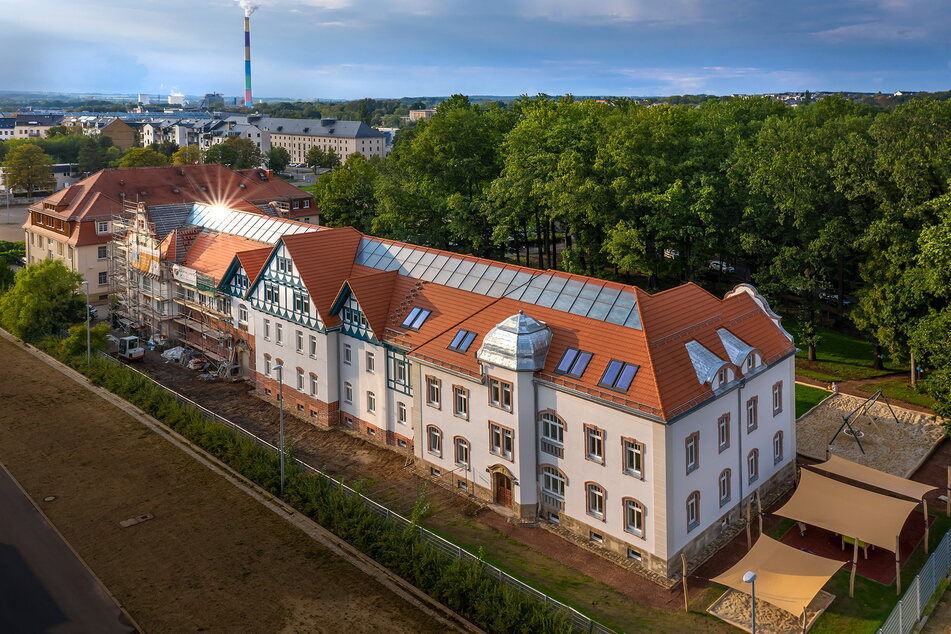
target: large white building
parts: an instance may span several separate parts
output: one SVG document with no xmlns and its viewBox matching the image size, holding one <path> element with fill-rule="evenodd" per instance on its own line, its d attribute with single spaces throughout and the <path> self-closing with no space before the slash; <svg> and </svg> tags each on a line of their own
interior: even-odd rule
<svg viewBox="0 0 951 634">
<path fill-rule="evenodd" d="M 742 284 L 721 299 L 690 283 L 652 296 L 635 287 L 553 271 L 540 271 L 366 236 L 349 227 L 281 237 L 265 261 L 248 271 L 236 256 L 219 287 L 233 296 L 233 324 L 252 333 L 256 390 L 266 398 L 276 398 L 282 379 L 286 410 L 318 425 L 341 425 L 415 456 L 423 470 L 454 488 L 510 510 L 519 520 L 557 523 L 576 539 L 637 562 L 656 575 L 678 577 L 682 553 L 692 568 L 736 531 L 745 501 L 758 491 L 766 501 L 792 485 L 795 464 L 794 343 L 755 288 Z"/>
</svg>

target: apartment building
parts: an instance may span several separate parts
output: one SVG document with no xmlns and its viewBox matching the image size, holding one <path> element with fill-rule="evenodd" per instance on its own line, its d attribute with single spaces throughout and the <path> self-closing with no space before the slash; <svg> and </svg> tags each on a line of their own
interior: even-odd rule
<svg viewBox="0 0 951 634">
<path fill-rule="evenodd" d="M 325 118 L 321 120 L 272 118 L 268 117 L 260 120 L 256 125 L 269 132 L 271 147 L 284 147 L 290 154 L 292 163 L 305 163 L 308 151 L 315 146 L 326 152 L 333 151 L 343 162 L 351 154 L 360 153 L 367 157 L 376 156 L 385 156 L 387 148 L 385 135 L 360 121 L 343 121 L 332 118 Z"/>
<path fill-rule="evenodd" d="M 289 184 L 265 170 L 234 171 L 220 165 L 207 164 L 186 166 L 104 169 L 29 206 L 29 217 L 24 225 L 27 263 L 34 263 L 50 257 L 61 258 L 70 270 L 78 271 L 88 283 L 92 304 L 108 305 L 110 286 L 109 244 L 114 238 L 115 223 L 129 216 L 126 203 L 144 202 L 148 206 L 202 203 L 216 207 L 223 206 L 261 216 L 281 216 L 299 210 L 313 210 L 313 196 Z"/>
<path fill-rule="evenodd" d="M 14 125 L 13 138 L 22 139 L 35 139 L 46 138 L 48 130 L 52 127 L 61 125 L 63 120 L 63 115 L 25 113 L 14 116 Z"/>
<path fill-rule="evenodd" d="M 258 394 L 273 400 L 282 388 L 286 411 L 318 425 L 340 425 L 414 456 L 422 470 L 460 492 L 504 508 L 519 520 L 558 523 L 572 538 L 638 563 L 653 574 L 677 577 L 682 553 L 691 568 L 738 531 L 745 502 L 757 494 L 767 500 L 792 486 L 795 454 L 793 340 L 753 287 L 741 284 L 721 299 L 690 283 L 652 296 L 635 287 L 552 271 L 540 271 L 366 236 L 349 227 L 280 237 L 263 263 L 249 268 L 237 253 L 218 288 L 235 298 L 233 323 L 245 323 L 255 332 L 253 377 Z"/>
</svg>

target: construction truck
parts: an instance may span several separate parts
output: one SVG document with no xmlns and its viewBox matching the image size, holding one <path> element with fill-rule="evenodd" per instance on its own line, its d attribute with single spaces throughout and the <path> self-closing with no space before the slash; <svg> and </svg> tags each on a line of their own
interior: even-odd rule
<svg viewBox="0 0 951 634">
<path fill-rule="evenodd" d="M 135 336 L 127 336 L 118 339 L 118 352 L 117 357 L 121 360 L 128 362 L 143 359 L 145 350 L 141 344 L 139 338 Z"/>
</svg>

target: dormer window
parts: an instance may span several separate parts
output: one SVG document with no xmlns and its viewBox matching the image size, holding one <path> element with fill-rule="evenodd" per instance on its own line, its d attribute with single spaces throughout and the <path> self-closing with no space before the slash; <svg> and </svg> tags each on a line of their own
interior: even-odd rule
<svg viewBox="0 0 951 634">
<path fill-rule="evenodd" d="M 556 373 L 563 374 L 576 378 L 580 378 L 585 371 L 593 355 L 589 352 L 583 351 L 573 348 L 568 348 L 556 367 Z"/>
<path fill-rule="evenodd" d="M 422 309 L 418 307 L 414 307 L 407 316 L 402 323 L 402 326 L 414 330 L 419 330 L 431 313 L 431 310 Z"/>
<path fill-rule="evenodd" d="M 639 366 L 611 359 L 599 383 L 600 386 L 619 391 L 626 392 L 629 388 L 633 379 L 637 372 Z"/>
<path fill-rule="evenodd" d="M 460 329 L 455 336 L 447 348 L 460 353 L 466 353 L 476 336 L 476 333 L 462 329 Z"/>
</svg>

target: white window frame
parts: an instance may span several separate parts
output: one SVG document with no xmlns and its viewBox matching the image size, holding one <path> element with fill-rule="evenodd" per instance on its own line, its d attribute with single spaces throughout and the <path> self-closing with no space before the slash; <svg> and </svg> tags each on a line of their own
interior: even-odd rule
<svg viewBox="0 0 951 634">
<path fill-rule="evenodd" d="M 631 498 L 625 498 L 624 503 L 624 523 L 625 531 L 642 538 L 645 536 L 645 529 L 646 507 L 638 500 Z M 634 520 L 632 523 L 632 516 Z"/>
<path fill-rule="evenodd" d="M 545 492 L 550 495 L 564 500 L 566 486 L 567 482 L 563 474 L 557 468 L 547 465 L 542 468 L 542 487 Z"/>
<path fill-rule="evenodd" d="M 371 391 L 367 391 L 366 396 L 366 403 L 368 412 L 375 414 L 376 412 L 376 398 L 375 393 Z"/>
<path fill-rule="evenodd" d="M 773 441 L 773 452 L 774 464 L 780 463 L 784 457 L 784 434 L 781 429 L 774 434 Z"/>
<path fill-rule="evenodd" d="M 749 485 L 755 482 L 759 479 L 759 452 L 758 448 L 754 448 L 749 453 L 747 459 L 748 481 Z"/>
<path fill-rule="evenodd" d="M 303 392 L 305 388 L 305 379 L 304 381 L 305 375 L 303 369 L 297 369 L 297 390 Z"/>
<path fill-rule="evenodd" d="M 433 425 L 429 425 L 427 428 L 427 452 L 433 455 L 440 457 L 442 456 L 442 431 L 437 427 Z"/>
<path fill-rule="evenodd" d="M 366 351 L 365 355 L 366 371 L 369 373 L 375 373 L 375 357 L 372 351 Z"/>
<path fill-rule="evenodd" d="M 606 491 L 601 485 L 594 483 L 586 483 L 586 510 L 587 514 L 603 521 L 605 516 Z"/>
<path fill-rule="evenodd" d="M 316 398 L 318 391 L 318 377 L 311 374 L 310 379 L 310 390 L 309 395 Z"/>
<path fill-rule="evenodd" d="M 309 335 L 309 355 L 312 359 L 317 357 L 317 337 L 314 335 Z"/>
<path fill-rule="evenodd" d="M 271 323 L 269 319 L 263 319 L 263 336 L 264 340 L 270 341 L 271 338 L 270 333 L 270 323 Z"/>
<path fill-rule="evenodd" d="M 720 474 L 718 478 L 718 495 L 720 507 L 721 507 L 730 502 L 731 496 L 731 479 L 732 475 L 730 469 L 724 469 Z"/>
<path fill-rule="evenodd" d="M 644 477 L 645 445 L 633 439 L 625 438 L 622 441 L 622 449 L 624 456 L 623 466 L 625 473 L 640 478 Z M 639 461 L 639 469 L 637 465 Z"/>
<path fill-rule="evenodd" d="M 700 464 L 699 455 L 700 445 L 699 432 L 693 432 L 685 438 L 685 453 L 686 473 L 688 474 L 698 469 Z"/>
<path fill-rule="evenodd" d="M 720 416 L 717 421 L 717 431 L 718 449 L 721 453 L 730 447 L 730 414 L 727 413 Z"/>
<path fill-rule="evenodd" d="M 471 466 L 470 462 L 471 448 L 469 441 L 462 437 L 456 437 L 454 443 L 454 460 L 456 465 L 464 468 L 468 471 Z"/>
<path fill-rule="evenodd" d="M 469 390 L 461 386 L 454 385 L 452 389 L 453 393 L 453 415 L 468 420 L 469 416 Z"/>
<path fill-rule="evenodd" d="M 504 458 L 508 460 L 513 460 L 514 454 L 514 430 L 500 425 L 496 423 L 490 423 L 490 453 Z"/>
<path fill-rule="evenodd" d="M 351 344 L 345 343 L 344 346 L 344 358 L 343 360 L 344 364 L 351 365 L 352 363 L 352 348 Z"/>
<path fill-rule="evenodd" d="M 295 345 L 297 353 L 303 354 L 304 346 L 303 332 L 298 329 L 295 334 Z"/>
<path fill-rule="evenodd" d="M 605 436 L 604 430 L 595 426 L 586 424 L 584 427 L 585 431 L 585 457 L 589 460 L 600 464 L 604 464 L 605 460 L 604 452 Z"/>
<path fill-rule="evenodd" d="M 283 324 L 279 322 L 275 322 L 275 343 L 278 345 L 283 345 Z"/>
<path fill-rule="evenodd" d="M 396 410 L 397 408 L 397 422 L 404 425 L 407 424 L 407 408 L 405 403 L 398 400 Z"/>
<path fill-rule="evenodd" d="M 353 388 L 351 382 L 344 382 L 344 399 L 346 403 L 351 404 L 353 403 Z"/>
</svg>

